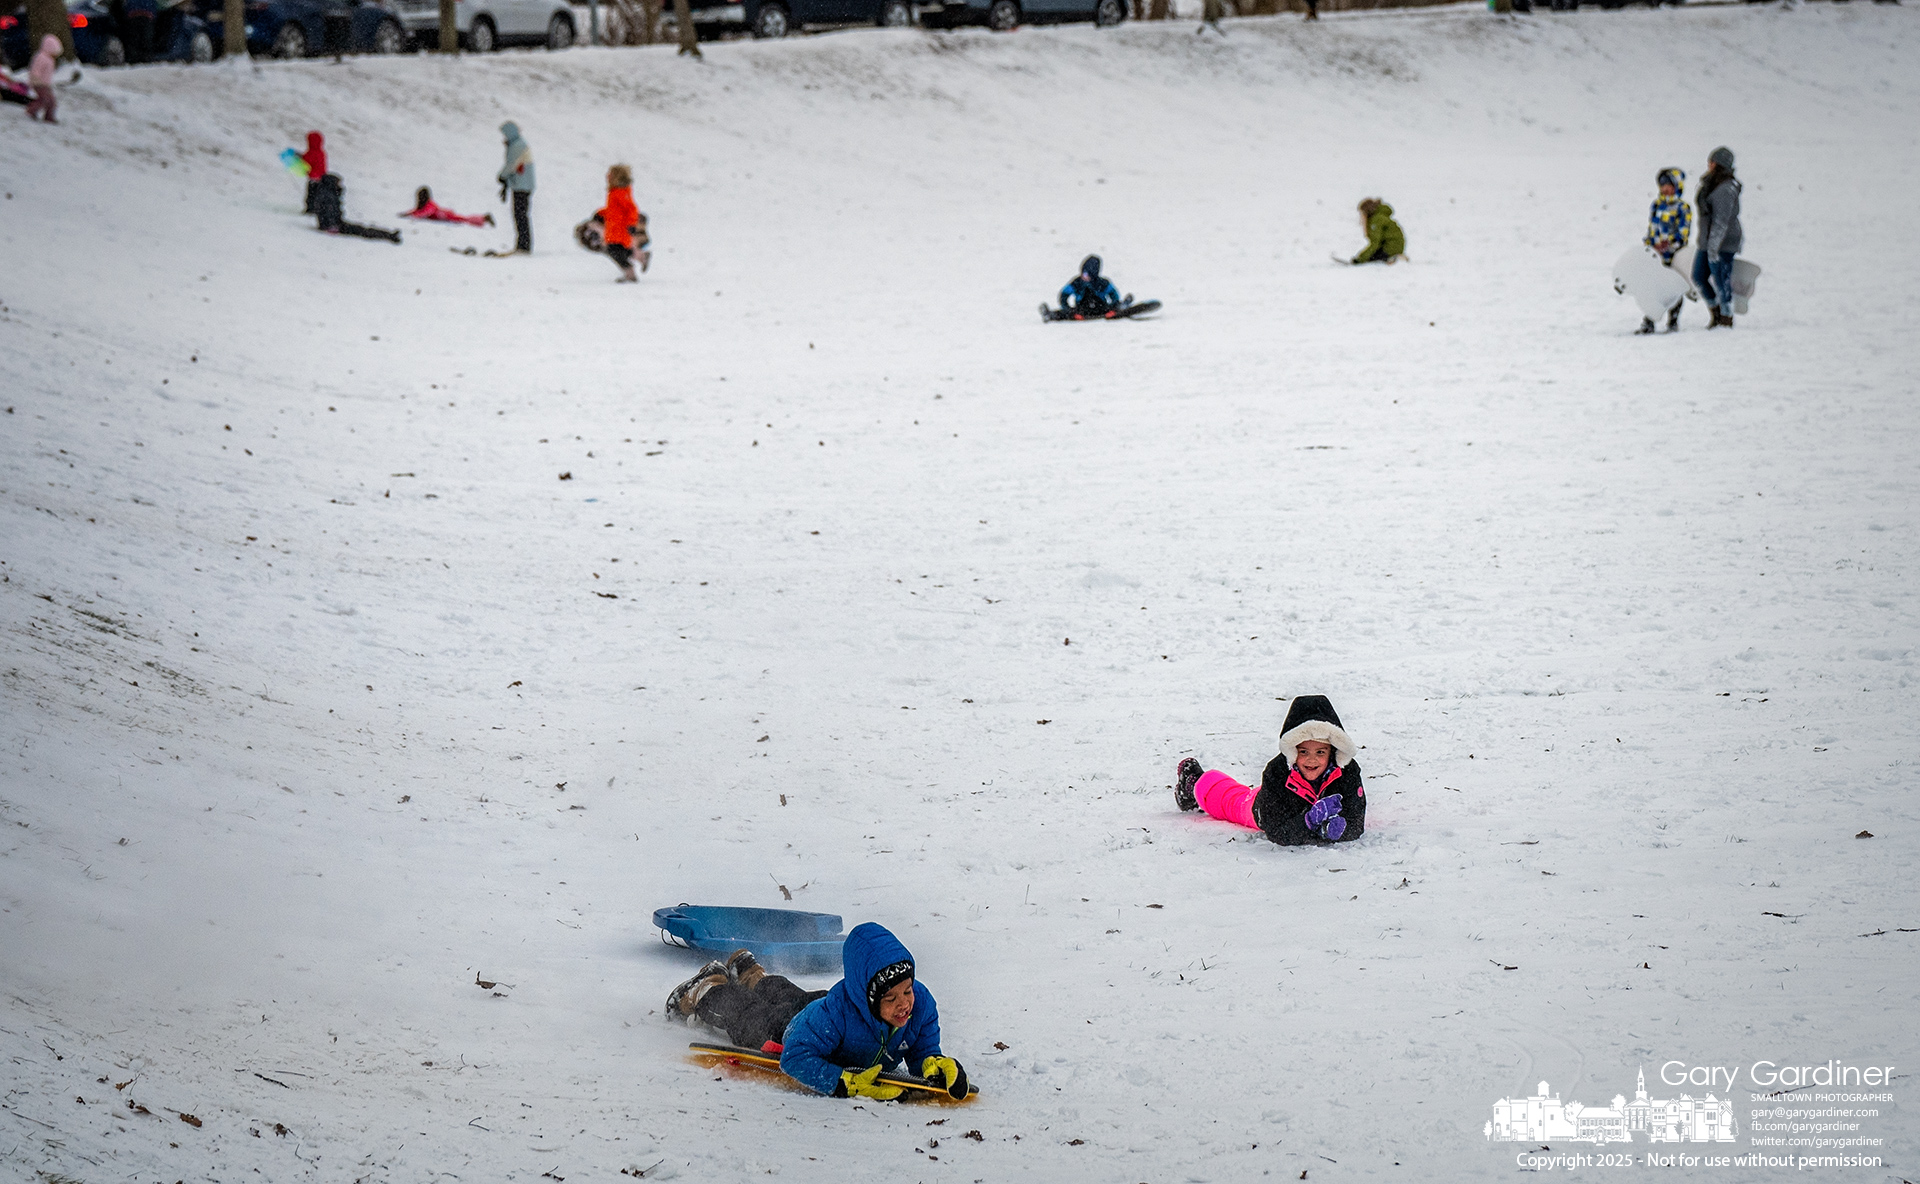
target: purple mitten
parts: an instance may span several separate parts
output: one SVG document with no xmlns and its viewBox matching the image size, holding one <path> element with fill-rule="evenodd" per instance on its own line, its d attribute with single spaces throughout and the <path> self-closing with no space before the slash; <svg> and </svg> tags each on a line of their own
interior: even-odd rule
<svg viewBox="0 0 1920 1184">
<path fill-rule="evenodd" d="M 1332 794 L 1318 799 L 1307 811 L 1303 820 L 1309 830 L 1318 830 L 1327 819 L 1339 813 L 1342 805 L 1342 795 Z"/>
<path fill-rule="evenodd" d="M 1346 822 L 1344 818 L 1337 815 L 1327 822 L 1320 834 L 1325 841 L 1333 842 L 1339 841 L 1344 835 L 1346 828 Z"/>
</svg>

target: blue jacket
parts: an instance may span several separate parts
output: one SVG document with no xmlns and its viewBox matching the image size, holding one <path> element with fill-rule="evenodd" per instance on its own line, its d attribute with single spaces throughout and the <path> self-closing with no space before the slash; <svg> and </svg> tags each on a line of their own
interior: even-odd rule
<svg viewBox="0 0 1920 1184">
<path fill-rule="evenodd" d="M 1658 197 L 1651 203 L 1648 230 L 1643 241 L 1669 262 L 1676 252 L 1688 244 L 1692 221 L 1691 209 L 1681 195 L 1686 173 L 1676 168 L 1661 170 L 1657 180 L 1662 183 L 1671 185 L 1676 191 L 1673 197 Z"/>
<path fill-rule="evenodd" d="M 535 173 L 532 155 L 516 124 L 510 121 L 502 124 L 500 128 L 504 141 L 504 164 L 496 178 L 514 191 L 532 193 L 535 188 Z"/>
<path fill-rule="evenodd" d="M 1063 308 L 1079 308 L 1090 301 L 1109 307 L 1119 307 L 1122 298 L 1111 280 L 1096 275 L 1090 280 L 1084 276 L 1078 276 L 1063 287 L 1060 293 L 1060 303 Z"/>
<path fill-rule="evenodd" d="M 893 1029 L 874 1016 L 867 1002 L 867 986 L 882 969 L 902 960 L 912 962 L 912 956 L 895 936 L 880 925 L 862 922 L 849 933 L 843 945 L 843 979 L 793 1018 L 784 1035 L 781 1070 L 821 1094 L 834 1094 L 844 1068 L 863 1070 L 877 1063 L 890 1072 L 904 1059 L 910 1072 L 917 1073 L 923 1058 L 940 1054 L 940 1034 L 936 1003 L 930 991 L 914 977 L 914 1010 L 903 1028 Z"/>
</svg>

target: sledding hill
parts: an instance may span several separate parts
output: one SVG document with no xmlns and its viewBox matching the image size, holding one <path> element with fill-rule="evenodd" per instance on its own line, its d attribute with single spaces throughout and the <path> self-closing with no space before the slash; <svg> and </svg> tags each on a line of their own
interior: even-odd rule
<svg viewBox="0 0 1920 1184">
<path fill-rule="evenodd" d="M 698 64 L 659 48 L 92 72 L 63 95 L 59 127 L 15 125 L 0 142 L 4 189 L 4 701 L 11 755 L 0 781 L 0 1039 L 10 1070 L 0 1149 L 46 1178 L 357 1179 L 954 1179 L 1484 1178 L 1514 1161 L 1481 1135 L 1492 1101 L 1535 1085 L 1601 1106 L 1644 1065 L 1909 1061 L 1920 822 L 1908 785 L 1916 715 L 1914 266 L 1885 232 L 1916 180 L 1912 9 L 1811 4 L 1496 18 L 1479 9 L 1231 22 L 1223 39 L 1182 24 L 941 35 L 876 31 L 712 47 Z M 886 923 L 912 948 L 983 1100 L 947 1121 L 721 1082 L 680 1060 L 688 1034 L 656 1013 L 692 962 L 655 944 L 647 913 L 675 901 L 777 905 Z M 1737 330 L 1640 339 L 1606 269 L 1640 235 L 1657 168 L 1697 170 L 1720 142 L 1739 153 L 1749 254 L 1767 270 Z M 1369 831 L 1357 844 L 1293 852 L 1171 809 L 1171 769 L 1185 753 L 1250 778 L 1272 754 L 1286 697 L 1329 693 L 1365 750 Z M 315 235 L 276 151 L 323 129 L 353 219 L 392 226 L 420 183 L 456 210 L 491 210 L 502 119 L 525 128 L 539 167 L 534 257 L 492 262 L 445 249 L 505 244 L 508 231 L 411 226 L 401 247 Z M 614 161 L 633 163 L 658 253 L 637 287 L 568 241 Z M 1035 312 L 1089 251 L 1163 315 L 1147 323 L 1041 326 Z M 1347 270 L 1362 196 L 1385 196 L 1408 231 L 1411 266 Z M 1867 1154 L 1911 1158 L 1914 1127 L 1889 1109 Z"/>
</svg>

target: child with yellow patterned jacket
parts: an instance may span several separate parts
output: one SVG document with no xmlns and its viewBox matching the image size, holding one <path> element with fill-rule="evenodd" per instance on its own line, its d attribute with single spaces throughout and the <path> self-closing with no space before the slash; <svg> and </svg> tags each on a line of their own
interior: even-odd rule
<svg viewBox="0 0 1920 1184">
<path fill-rule="evenodd" d="M 1650 207 L 1649 225 L 1643 243 L 1660 255 L 1663 264 L 1671 267 L 1673 256 L 1688 243 L 1692 225 L 1691 208 L 1682 196 L 1685 172 L 1676 166 L 1659 170 L 1656 178 L 1659 194 Z M 1681 303 L 1677 301 L 1668 312 L 1666 332 L 1677 331 Z M 1652 334 L 1655 330 L 1654 320 L 1646 316 L 1637 332 L 1641 334 Z"/>
</svg>

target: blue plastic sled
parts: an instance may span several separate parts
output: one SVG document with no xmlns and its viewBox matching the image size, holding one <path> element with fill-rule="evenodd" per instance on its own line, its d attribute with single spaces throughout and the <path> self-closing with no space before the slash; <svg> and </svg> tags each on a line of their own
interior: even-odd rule
<svg viewBox="0 0 1920 1184">
<path fill-rule="evenodd" d="M 685 903 L 654 911 L 653 918 L 664 944 L 709 952 L 723 956 L 741 948 L 749 949 L 762 964 L 776 971 L 824 972 L 841 970 L 843 935 L 841 916 L 795 910 L 691 905 Z"/>
</svg>

